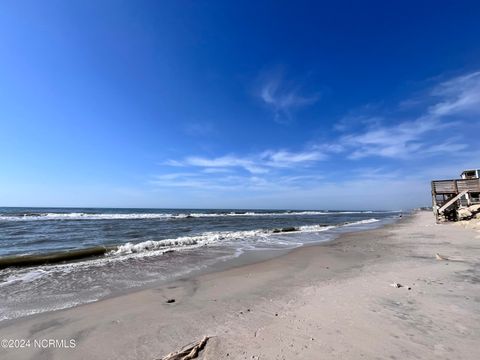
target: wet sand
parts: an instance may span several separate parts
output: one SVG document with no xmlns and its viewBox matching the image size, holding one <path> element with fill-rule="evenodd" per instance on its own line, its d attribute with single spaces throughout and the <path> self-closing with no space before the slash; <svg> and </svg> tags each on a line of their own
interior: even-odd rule
<svg viewBox="0 0 480 360">
<path fill-rule="evenodd" d="M 327 244 L 299 248 L 277 258 L 173 282 L 163 286 L 124 295 L 72 308 L 0 323 L 0 339 L 30 339 L 30 347 L 19 349 L 0 349 L 1 359 L 156 359 L 206 335 L 212 336 L 199 359 L 479 359 L 480 354 L 480 240 L 476 231 L 449 224 L 436 225 L 431 212 L 419 212 L 395 224 L 371 231 L 347 234 Z M 75 347 L 34 346 L 34 340 L 64 340 L 67 345 L 74 339 Z M 436 260 L 436 252 L 452 260 Z M 395 282 L 403 285 L 400 289 L 389 285 Z M 167 299 L 175 299 L 174 303 L 167 303 Z"/>
</svg>

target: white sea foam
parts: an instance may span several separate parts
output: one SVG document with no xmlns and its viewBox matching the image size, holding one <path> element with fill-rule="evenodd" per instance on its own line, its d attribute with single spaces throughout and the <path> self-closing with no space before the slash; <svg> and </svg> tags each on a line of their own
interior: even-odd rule
<svg viewBox="0 0 480 360">
<path fill-rule="evenodd" d="M 6 311 L 0 308 L 0 321 L 15 319 L 28 316 L 42 313 L 52 311 L 67 309 L 83 304 L 91 303 L 99 300 L 97 297 L 92 299 L 87 299 L 80 301 L 72 301 L 56 305 L 57 306 L 40 307 L 40 308 L 20 310 L 13 310 L 9 309 Z"/>
<path fill-rule="evenodd" d="M 314 225 L 306 225 L 304 226 L 300 226 L 299 229 L 302 232 L 317 232 L 326 231 L 336 227 L 338 226 L 330 225 L 332 226 Z"/>
<path fill-rule="evenodd" d="M 267 230 L 253 230 L 249 231 L 214 232 L 208 232 L 197 236 L 183 237 L 172 239 L 167 239 L 155 241 L 147 241 L 135 244 L 131 243 L 127 243 L 118 247 L 118 248 L 110 253 L 110 255 L 121 255 L 151 251 L 170 249 L 175 248 L 196 247 L 214 244 L 221 242 L 225 243 L 230 240 L 250 238 L 267 234 Z"/>
<path fill-rule="evenodd" d="M 373 223 L 381 220 L 372 218 L 369 219 L 357 221 L 340 225 L 322 226 L 324 225 L 307 225 L 296 228 L 295 231 L 283 231 L 266 230 L 262 229 L 246 231 L 212 232 L 205 233 L 195 236 L 183 237 L 153 241 L 151 240 L 134 244 L 135 243 L 127 243 L 118 247 L 118 248 L 107 255 L 124 255 L 138 253 L 163 251 L 174 248 L 179 249 L 188 247 L 191 248 L 212 245 L 221 243 L 223 245 L 241 245 L 241 242 L 247 242 L 252 239 L 256 239 L 263 243 L 280 244 L 281 242 L 277 237 L 271 238 L 272 235 L 283 235 L 295 233 L 312 232 L 321 232 L 342 226 L 359 225 Z"/>
<path fill-rule="evenodd" d="M 7 221 L 24 221 L 59 220 L 120 220 L 143 219 L 165 219 L 175 217 L 173 214 L 159 213 L 140 213 L 118 214 L 101 213 L 97 214 L 87 213 L 46 213 L 42 214 L 26 214 L 17 216 L 7 215 L 0 215 L 0 220 Z"/>
<path fill-rule="evenodd" d="M 38 269 L 34 270 L 21 273 L 11 275 L 8 277 L 2 282 L 0 282 L 0 287 L 8 285 L 19 282 L 31 282 L 35 280 L 40 278 L 46 274 L 46 271 L 41 269 Z"/>
<path fill-rule="evenodd" d="M 337 215 L 354 214 L 392 213 L 399 212 L 397 211 L 307 211 L 288 211 L 284 212 L 253 212 L 197 213 L 180 213 L 176 214 L 172 213 L 85 213 L 81 212 L 63 213 L 33 213 L 17 215 L 0 214 L 0 221 L 31 221 L 54 220 L 124 220 L 147 219 L 176 219 L 197 218 L 220 217 L 280 216 L 304 216 L 327 215 L 333 216 Z"/>
<path fill-rule="evenodd" d="M 374 218 L 368 219 L 352 222 L 343 225 L 346 226 L 352 226 L 357 225 L 368 224 L 373 223 L 381 221 L 380 220 Z"/>
</svg>

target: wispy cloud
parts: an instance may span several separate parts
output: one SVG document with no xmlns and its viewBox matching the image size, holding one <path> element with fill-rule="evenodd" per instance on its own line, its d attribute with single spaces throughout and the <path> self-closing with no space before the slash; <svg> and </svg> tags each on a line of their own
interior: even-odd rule
<svg viewBox="0 0 480 360">
<path fill-rule="evenodd" d="M 375 119 L 362 130 L 348 134 L 348 128 L 344 120 L 336 124 L 336 129 L 347 133 L 341 137 L 340 143 L 352 150 L 348 158 L 357 159 L 372 156 L 376 156 L 392 158 L 407 158 L 413 156 L 430 156 L 443 153 L 461 150 L 465 148 L 465 144 L 459 138 L 457 143 L 452 139 L 447 141 L 435 142 L 436 136 L 447 128 L 456 126 L 471 115 L 480 115 L 480 72 L 474 72 L 469 74 L 456 77 L 435 86 L 429 94 L 427 99 L 423 99 L 422 103 L 429 101 L 434 103 L 425 108 L 422 114 L 412 120 L 402 120 L 391 126 L 392 119 L 383 119 L 375 114 L 359 115 L 357 125 L 367 119 Z M 381 124 L 389 121 L 390 125 Z"/>
<path fill-rule="evenodd" d="M 202 172 L 208 174 L 228 173 L 229 173 L 233 171 L 233 170 L 229 168 L 206 168 L 202 169 Z"/>
<path fill-rule="evenodd" d="M 237 157 L 232 155 L 227 155 L 225 156 L 211 158 L 192 156 L 186 158 L 183 163 L 187 165 L 197 167 L 214 169 L 215 168 L 221 168 L 223 169 L 233 167 L 242 168 L 253 174 L 258 174 L 267 172 L 268 170 L 262 166 L 258 164 L 253 160 L 246 158 Z"/>
<path fill-rule="evenodd" d="M 371 156 L 380 156 L 394 158 L 404 158 L 419 151 L 419 150 L 428 146 L 423 138 L 425 134 L 443 129 L 452 124 L 448 123 L 441 123 L 438 119 L 430 117 L 424 117 L 411 121 L 405 121 L 393 126 L 377 126 L 369 129 L 363 133 L 346 135 L 341 138 L 341 142 L 348 147 L 353 148 L 353 152 L 348 157 L 355 159 Z"/>
<path fill-rule="evenodd" d="M 184 171 L 166 173 L 152 177 L 149 183 L 158 189 L 175 188 L 181 188 L 198 194 L 210 191 L 229 193 L 250 192 L 260 193 L 285 192 L 316 186 L 323 176 L 317 172 L 312 174 L 308 169 L 329 158 L 320 146 L 315 146 L 301 151 L 277 150 L 268 150 L 247 156 L 236 156 L 231 154 L 217 157 L 188 156 L 180 160 L 167 161 L 162 164 L 176 169 L 180 168 Z"/>
<path fill-rule="evenodd" d="M 327 158 L 326 154 L 323 153 L 317 150 L 306 151 L 300 152 L 291 152 L 283 150 L 278 151 L 266 151 L 261 155 L 261 159 L 264 160 L 266 165 L 274 167 L 290 167 L 296 165 L 303 164 L 303 165 L 316 162 Z"/>
<path fill-rule="evenodd" d="M 432 154 L 433 155 L 438 154 L 453 153 L 457 153 L 464 150 L 468 148 L 467 144 L 461 142 L 461 140 L 457 138 L 452 138 L 437 144 L 433 144 L 429 146 L 427 146 L 422 150 L 424 154 L 428 155 Z"/>
<path fill-rule="evenodd" d="M 279 175 L 271 176 L 270 174 L 254 175 L 233 175 L 213 177 L 209 174 L 200 172 L 195 174 L 185 173 L 177 173 L 165 174 L 154 176 L 149 180 L 149 184 L 161 189 L 170 188 L 182 188 L 197 192 L 202 192 L 212 190 L 222 192 L 243 192 L 248 191 L 268 193 L 282 191 L 286 192 L 296 190 L 315 187 L 324 177 L 321 175 L 315 175 L 283 176 Z"/>
<path fill-rule="evenodd" d="M 185 165 L 181 161 L 170 159 L 167 160 L 159 164 L 162 165 L 163 165 L 175 167 L 182 167 Z"/>
<path fill-rule="evenodd" d="M 457 115 L 462 115 L 466 116 L 471 115 L 480 115 L 480 71 L 453 78 L 440 84 L 433 89 L 432 95 L 441 99 L 440 101 L 429 108 L 429 112 L 432 116 L 443 117 Z"/>
<path fill-rule="evenodd" d="M 204 173 L 222 172 L 227 172 L 232 168 L 241 168 L 252 174 L 264 174 L 275 168 L 287 168 L 299 166 L 307 166 L 316 162 L 327 159 L 327 155 L 323 152 L 316 148 L 312 148 L 314 149 L 295 152 L 284 150 L 268 150 L 261 153 L 243 157 L 232 155 L 226 155 L 212 158 L 196 156 L 189 156 L 181 160 L 168 160 L 162 164 L 177 167 L 194 167 L 201 168 Z"/>
<path fill-rule="evenodd" d="M 301 86 L 297 84 L 287 83 L 281 73 L 278 72 L 267 77 L 262 84 L 259 95 L 262 101 L 273 111 L 275 121 L 282 123 L 290 121 L 292 118 L 292 112 L 296 109 L 313 104 L 319 100 L 319 94 L 307 95 L 301 93 Z"/>
<path fill-rule="evenodd" d="M 226 194 L 237 194 L 243 198 L 249 194 L 257 200 L 262 196 L 272 201 L 289 195 L 294 203 L 295 196 L 305 199 L 335 199 L 335 195 L 343 191 L 357 197 L 362 193 L 368 199 L 371 194 L 387 194 L 400 188 L 409 189 L 415 187 L 416 196 L 428 198 L 427 179 L 439 173 L 445 176 L 466 166 L 465 159 L 458 157 L 458 163 L 439 172 L 447 153 L 450 159 L 453 153 L 462 154 L 467 148 L 471 154 L 478 154 L 479 146 L 462 131 L 462 125 L 469 124 L 475 128 L 474 114 L 480 113 L 480 73 L 472 73 L 442 82 L 431 88 L 416 108 L 417 115 L 405 119 L 401 110 L 383 111 L 377 106 L 365 106 L 359 114 L 349 112 L 324 142 L 314 139 L 295 151 L 290 148 L 270 149 L 248 154 L 221 154 L 217 156 L 188 156 L 163 162 L 172 171 L 151 178 L 151 184 L 160 189 L 175 187 L 206 196 L 212 191 Z M 405 204 L 414 200 L 409 190 L 405 190 L 404 196 Z M 266 100 L 273 101 L 274 87 L 264 94 Z M 477 166 L 470 160 L 469 166 Z M 346 158 L 355 162 L 350 161 L 345 165 Z"/>
<path fill-rule="evenodd" d="M 190 173 L 183 172 L 179 173 L 171 173 L 158 175 L 154 176 L 154 179 L 157 180 L 161 181 L 166 180 L 172 180 L 183 179 L 197 176 L 197 174 L 195 173 Z"/>
</svg>

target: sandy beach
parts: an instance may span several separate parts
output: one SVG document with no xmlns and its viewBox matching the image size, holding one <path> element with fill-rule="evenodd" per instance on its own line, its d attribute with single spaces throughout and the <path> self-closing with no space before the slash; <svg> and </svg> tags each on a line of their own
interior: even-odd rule
<svg viewBox="0 0 480 360">
<path fill-rule="evenodd" d="M 333 1 L 7 1 L 0 1 L 0 310 L 0 360 L 424 360 L 480 360 L 480 2 Z"/>
<path fill-rule="evenodd" d="M 432 213 L 422 211 L 406 217 L 397 223 L 374 230 L 343 235 L 330 243 L 299 248 L 277 258 L 203 275 L 69 309 L 46 313 L 0 323 L 0 339 L 30 339 L 30 347 L 0 349 L 1 359 L 157 359 L 205 336 L 211 336 L 199 359 L 480 359 L 480 240 L 478 232 L 450 224 L 436 225 Z M 62 346 L 34 346 L 34 340 L 66 340 Z M 436 253 L 449 260 L 436 259 Z M 394 288 L 393 283 L 402 284 Z"/>
</svg>

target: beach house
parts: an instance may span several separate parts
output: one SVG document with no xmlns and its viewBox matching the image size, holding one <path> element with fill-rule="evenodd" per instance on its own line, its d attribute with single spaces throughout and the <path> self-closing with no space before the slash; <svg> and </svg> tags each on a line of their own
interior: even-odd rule
<svg viewBox="0 0 480 360">
<path fill-rule="evenodd" d="M 480 169 L 469 169 L 463 171 L 460 175 L 460 179 L 437 180 L 431 181 L 432 206 L 437 222 L 446 221 L 455 221 L 470 217 L 480 209 Z"/>
</svg>

